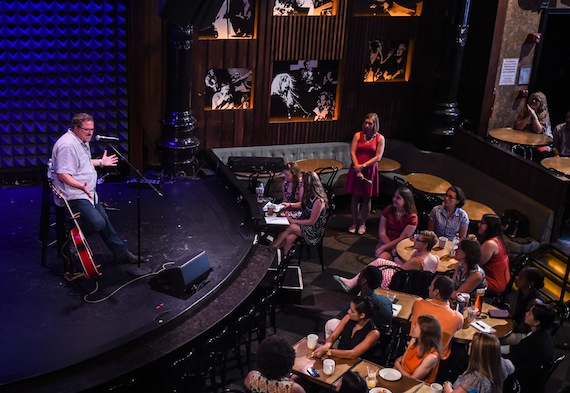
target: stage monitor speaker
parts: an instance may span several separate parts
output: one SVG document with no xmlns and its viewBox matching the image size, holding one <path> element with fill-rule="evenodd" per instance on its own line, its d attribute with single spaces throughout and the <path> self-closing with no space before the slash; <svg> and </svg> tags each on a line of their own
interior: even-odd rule
<svg viewBox="0 0 570 393">
<path fill-rule="evenodd" d="M 175 266 L 166 268 L 150 279 L 149 284 L 152 289 L 183 299 L 186 299 L 196 292 L 195 286 L 205 280 L 212 269 L 211 268 L 205 251 L 202 251 L 190 258 L 184 257 L 175 262 Z"/>
<path fill-rule="evenodd" d="M 228 167 L 234 172 L 281 172 L 284 167 L 284 159 L 281 157 L 228 157 Z"/>
<path fill-rule="evenodd" d="M 225 0 L 164 0 L 160 9 L 160 17 L 179 26 L 191 25 L 195 27 L 195 32 L 200 30 L 213 24 L 216 16 Z"/>
</svg>

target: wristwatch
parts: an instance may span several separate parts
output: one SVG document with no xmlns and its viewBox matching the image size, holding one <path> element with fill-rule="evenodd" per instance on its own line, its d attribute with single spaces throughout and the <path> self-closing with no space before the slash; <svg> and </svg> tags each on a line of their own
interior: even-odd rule
<svg viewBox="0 0 570 393">
<path fill-rule="evenodd" d="M 101 167 L 103 167 L 103 163 L 102 159 L 99 159 L 100 168 Z"/>
</svg>

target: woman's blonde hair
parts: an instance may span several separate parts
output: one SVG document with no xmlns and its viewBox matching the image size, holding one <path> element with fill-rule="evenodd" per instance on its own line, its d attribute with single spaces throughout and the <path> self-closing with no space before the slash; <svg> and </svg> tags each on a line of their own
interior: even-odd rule
<svg viewBox="0 0 570 393">
<path fill-rule="evenodd" d="M 303 204 L 306 204 L 309 198 L 316 196 L 324 201 L 325 207 L 328 207 L 328 198 L 319 177 L 316 173 L 311 171 L 308 171 L 303 174 L 302 178 L 304 191 L 302 199 Z"/>
<path fill-rule="evenodd" d="M 487 378 L 491 384 L 491 393 L 498 393 L 502 392 L 502 388 L 504 377 L 502 370 L 500 344 L 498 338 L 494 335 L 485 333 L 477 332 L 474 336 L 471 346 L 467 373 L 477 371 Z"/>
</svg>

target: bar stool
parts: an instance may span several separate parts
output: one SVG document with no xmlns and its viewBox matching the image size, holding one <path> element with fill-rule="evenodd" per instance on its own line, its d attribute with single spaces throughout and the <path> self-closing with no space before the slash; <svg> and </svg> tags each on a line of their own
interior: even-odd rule
<svg viewBox="0 0 570 393">
<path fill-rule="evenodd" d="M 40 228 L 39 239 L 42 245 L 41 260 L 41 266 L 46 268 L 47 248 L 56 244 L 58 257 L 64 256 L 64 258 L 68 256 L 64 247 L 68 239 L 68 233 L 66 223 L 66 208 L 55 205 L 54 196 L 50 186 L 50 181 L 46 178 L 43 183 L 42 194 L 42 199 L 40 221 Z M 49 232 L 51 228 L 55 229 L 55 240 L 50 240 Z"/>
</svg>

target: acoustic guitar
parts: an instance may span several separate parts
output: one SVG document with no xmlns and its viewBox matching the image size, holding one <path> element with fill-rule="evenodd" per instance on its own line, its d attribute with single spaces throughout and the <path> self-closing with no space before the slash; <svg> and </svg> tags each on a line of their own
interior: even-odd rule
<svg viewBox="0 0 570 393">
<path fill-rule="evenodd" d="M 77 220 L 79 213 L 74 213 L 70 207 L 68 202 L 57 186 L 50 182 L 50 185 L 53 191 L 64 203 L 73 222 L 73 226 L 70 231 L 70 238 L 84 270 L 83 276 L 89 279 L 101 275 L 98 269 L 99 266 L 95 264 L 92 251 L 88 244 L 78 223 Z"/>
</svg>

